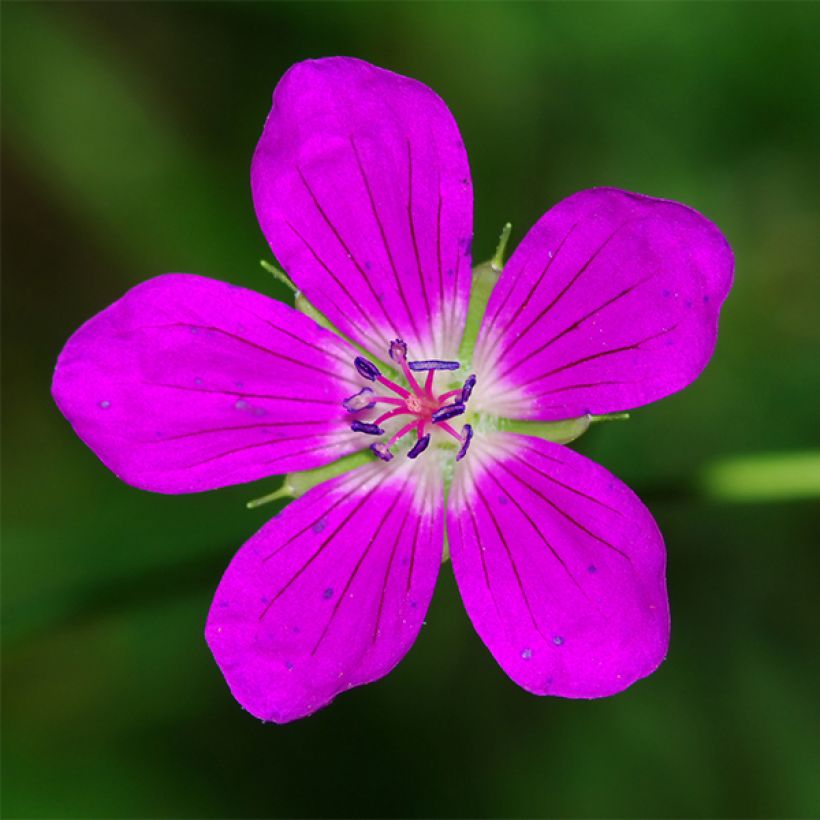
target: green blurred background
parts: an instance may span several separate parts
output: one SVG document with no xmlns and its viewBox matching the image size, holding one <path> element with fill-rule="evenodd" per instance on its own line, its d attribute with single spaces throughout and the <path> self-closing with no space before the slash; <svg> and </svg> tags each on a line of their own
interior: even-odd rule
<svg viewBox="0 0 820 820">
<path fill-rule="evenodd" d="M 214 3 L 5 3 L 3 7 L 4 540 L 3 803 L 6 817 L 557 816 L 817 816 L 820 812 L 819 398 L 820 394 L 820 163 L 820 4 Z M 489 257 L 502 222 L 514 222 L 513 244 L 550 204 L 585 186 L 611 185 L 688 202 L 718 223 L 737 253 L 736 285 L 725 308 L 718 351 L 703 378 L 683 393 L 590 432 L 577 446 L 635 487 L 656 515 L 668 543 L 673 636 L 669 658 L 658 673 L 613 699 L 585 703 L 535 698 L 514 687 L 486 653 L 460 606 L 449 564 L 444 569 L 426 628 L 406 661 L 384 681 L 342 696 L 327 711 L 286 727 L 259 724 L 233 702 L 201 637 L 212 592 L 233 551 L 273 513 L 270 507 L 248 512 L 242 502 L 274 487 L 277 480 L 195 496 L 169 497 L 143 493 L 119 483 L 76 438 L 49 399 L 54 359 L 72 330 L 140 280 L 167 271 L 194 271 L 288 298 L 257 265 L 269 253 L 254 219 L 248 181 L 250 160 L 277 79 L 295 60 L 331 54 L 355 55 L 429 83 L 450 103 L 469 150 L 476 193 L 476 255 Z"/>
</svg>

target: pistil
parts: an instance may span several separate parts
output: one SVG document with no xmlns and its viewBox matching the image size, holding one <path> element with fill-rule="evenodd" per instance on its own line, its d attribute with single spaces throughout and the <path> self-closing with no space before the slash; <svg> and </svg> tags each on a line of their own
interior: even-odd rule
<svg viewBox="0 0 820 820">
<path fill-rule="evenodd" d="M 361 376 L 386 388 L 396 396 L 381 396 L 369 387 L 365 387 L 342 402 L 345 409 L 354 414 L 371 409 L 381 402 L 391 408 L 370 422 L 354 418 L 351 424 L 352 431 L 375 436 L 384 435 L 382 424 L 390 419 L 409 416 L 410 420 L 393 433 L 386 442 L 375 442 L 370 448 L 378 458 L 387 462 L 394 457 L 391 448 L 401 437 L 416 431 L 416 440 L 407 453 L 408 458 L 415 459 L 428 448 L 431 440 L 431 433 L 425 431 L 427 425 L 437 428 L 457 441 L 460 446 L 457 456 L 458 461 L 466 454 L 472 434 L 471 425 L 463 425 L 461 432 L 453 428 L 447 421 L 465 413 L 467 404 L 476 382 L 476 375 L 470 375 L 459 389 L 453 389 L 436 396 L 433 389 L 436 371 L 455 371 L 461 367 L 458 361 L 431 359 L 408 362 L 406 342 L 397 338 L 390 343 L 388 352 L 391 360 L 400 366 L 409 388 L 405 388 L 382 375 L 377 366 L 362 356 L 355 357 L 354 366 Z M 426 377 L 422 387 L 414 375 L 419 372 L 426 372 Z"/>
</svg>

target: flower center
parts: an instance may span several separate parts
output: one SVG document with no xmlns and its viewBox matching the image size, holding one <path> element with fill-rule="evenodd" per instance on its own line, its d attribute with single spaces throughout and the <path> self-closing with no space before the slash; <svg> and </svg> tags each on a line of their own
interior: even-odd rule
<svg viewBox="0 0 820 820">
<path fill-rule="evenodd" d="M 396 418 L 399 423 L 398 429 L 386 439 L 372 444 L 371 449 L 381 460 L 390 461 L 394 456 L 391 448 L 400 438 L 415 432 L 416 438 L 406 457 L 413 459 L 426 450 L 435 431 L 440 431 L 456 440 L 460 446 L 456 456 L 457 462 L 466 455 L 473 433 L 472 426 L 464 423 L 459 432 L 448 422 L 465 413 L 467 402 L 476 383 L 475 375 L 469 376 L 460 387 L 438 394 L 433 387 L 437 371 L 453 371 L 461 368 L 458 361 L 431 360 L 407 361 L 407 344 L 397 338 L 391 342 L 389 350 L 390 358 L 400 366 L 407 382 L 407 389 L 384 377 L 373 363 L 359 355 L 353 362 L 359 375 L 383 388 L 386 392 L 377 392 L 373 388 L 365 387 L 342 402 L 345 409 L 353 415 L 373 410 L 379 403 L 390 408 L 371 420 L 353 419 L 351 426 L 352 431 L 374 436 L 385 436 L 384 423 Z M 426 373 L 422 383 L 416 378 L 418 373 Z"/>
</svg>

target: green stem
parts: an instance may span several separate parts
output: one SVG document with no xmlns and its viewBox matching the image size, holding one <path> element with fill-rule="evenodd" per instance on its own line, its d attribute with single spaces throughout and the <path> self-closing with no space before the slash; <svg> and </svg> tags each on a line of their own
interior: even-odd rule
<svg viewBox="0 0 820 820">
<path fill-rule="evenodd" d="M 254 509 L 280 499 L 285 498 L 292 498 L 293 496 L 290 488 L 283 484 L 280 488 L 264 496 L 248 501 L 245 505 L 247 509 Z"/>
</svg>

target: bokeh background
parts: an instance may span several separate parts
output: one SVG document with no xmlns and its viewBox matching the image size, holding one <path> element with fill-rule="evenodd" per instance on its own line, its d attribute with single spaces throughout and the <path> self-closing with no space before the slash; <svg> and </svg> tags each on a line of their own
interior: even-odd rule
<svg viewBox="0 0 820 820">
<path fill-rule="evenodd" d="M 568 817 L 775 817 L 820 815 L 820 521 L 818 400 L 820 396 L 820 163 L 820 3 L 708 3 L 65 3 L 4 3 L 2 13 L 4 479 L 3 540 L 3 808 L 5 817 L 561 816 Z M 724 310 L 719 348 L 705 375 L 683 393 L 590 432 L 576 446 L 630 483 L 649 504 L 667 538 L 673 629 L 670 657 L 656 674 L 615 698 L 590 703 L 535 698 L 514 687 L 486 653 L 459 604 L 450 566 L 445 566 L 425 630 L 407 660 L 383 682 L 348 693 L 309 720 L 282 727 L 259 724 L 233 702 L 203 642 L 203 623 L 215 585 L 234 550 L 272 514 L 271 507 L 247 512 L 242 503 L 275 487 L 277 480 L 185 498 L 146 494 L 119 483 L 76 438 L 49 398 L 54 359 L 71 331 L 140 280 L 167 271 L 198 272 L 288 298 L 257 265 L 270 255 L 254 220 L 248 181 L 249 161 L 278 78 L 295 60 L 348 53 L 421 79 L 445 97 L 460 124 L 471 158 L 476 195 L 476 256 L 490 256 L 501 224 L 514 222 L 513 244 L 552 203 L 585 186 L 611 185 L 688 202 L 720 225 L 737 253 L 736 286 Z"/>
</svg>

